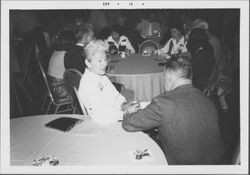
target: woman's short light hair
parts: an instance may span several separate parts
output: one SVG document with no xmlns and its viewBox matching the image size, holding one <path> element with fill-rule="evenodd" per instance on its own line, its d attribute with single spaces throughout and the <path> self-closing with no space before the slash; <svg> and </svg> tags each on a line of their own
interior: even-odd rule
<svg viewBox="0 0 250 175">
<path fill-rule="evenodd" d="M 101 51 L 108 52 L 108 44 L 101 40 L 93 40 L 89 42 L 84 49 L 85 57 L 86 60 L 90 61 L 95 55 L 97 53 Z"/>
</svg>

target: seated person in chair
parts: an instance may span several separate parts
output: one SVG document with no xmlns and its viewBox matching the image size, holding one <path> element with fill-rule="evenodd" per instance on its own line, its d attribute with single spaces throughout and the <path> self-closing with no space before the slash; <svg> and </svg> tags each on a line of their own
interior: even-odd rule
<svg viewBox="0 0 250 175">
<path fill-rule="evenodd" d="M 79 29 L 78 33 L 76 35 L 76 39 L 77 41 L 73 48 L 68 51 L 65 55 L 64 64 L 65 64 L 65 68 L 68 69 L 72 68 L 76 69 L 82 73 L 84 73 L 85 68 L 86 66 L 84 62 L 84 57 L 83 52 L 84 48 L 89 42 L 95 38 L 94 33 L 94 32 L 90 27 L 86 26 L 81 26 Z"/>
<path fill-rule="evenodd" d="M 141 37 L 145 39 L 151 39 L 159 37 L 159 35 L 161 32 L 161 28 L 160 23 L 157 22 L 156 19 L 157 16 L 156 15 L 152 10 L 147 16 L 147 19 L 142 19 L 142 21 L 138 24 L 137 24 L 136 28 L 140 33 Z"/>
<path fill-rule="evenodd" d="M 183 54 L 187 54 L 188 51 L 186 47 L 186 42 L 185 38 L 182 33 L 182 25 L 178 23 L 174 23 L 176 24 L 172 24 L 171 29 L 171 34 L 172 38 L 170 38 L 167 42 L 164 47 L 154 52 L 159 55 L 166 55 L 168 57 L 172 55 L 179 55 L 186 56 Z"/>
<path fill-rule="evenodd" d="M 165 66 L 165 93 L 155 97 L 147 107 L 143 109 L 139 109 L 137 112 L 130 114 L 124 116 L 122 125 L 125 130 L 131 132 L 147 130 L 157 127 L 159 131 L 159 140 L 169 165 L 196 165 L 200 164 L 207 165 L 224 163 L 225 159 L 225 150 L 219 127 L 218 113 L 215 106 L 211 100 L 200 91 L 192 86 L 192 68 L 191 64 L 187 59 L 181 58 L 169 59 Z"/>
<path fill-rule="evenodd" d="M 80 85 L 78 91 L 80 99 L 83 104 L 86 108 L 88 113 L 92 119 L 96 122 L 100 124 L 107 124 L 116 122 L 123 117 L 123 113 L 125 113 L 128 111 L 134 111 L 140 105 L 131 103 L 126 101 L 126 99 L 118 92 L 109 79 L 106 75 L 106 68 L 108 63 L 108 59 L 106 54 L 108 51 L 108 47 L 107 43 L 106 43 L 101 40 L 93 40 L 85 47 L 84 51 L 86 56 L 85 63 L 87 67 L 80 81 Z"/>
<path fill-rule="evenodd" d="M 65 70 L 64 59 L 65 53 L 73 47 L 75 38 L 73 33 L 68 30 L 64 30 L 60 32 L 59 37 L 56 42 L 56 46 L 54 51 L 50 59 L 47 73 L 48 77 L 48 81 L 52 92 L 52 94 L 55 99 L 59 99 L 64 98 L 68 96 L 68 93 L 63 77 Z"/>
<path fill-rule="evenodd" d="M 133 47 L 130 42 L 126 36 L 122 35 L 122 27 L 118 24 L 114 24 L 111 29 L 111 36 L 108 37 L 106 41 L 109 45 L 109 52 L 112 54 L 118 54 L 119 52 L 134 53 L 135 53 L 135 51 Z"/>
</svg>

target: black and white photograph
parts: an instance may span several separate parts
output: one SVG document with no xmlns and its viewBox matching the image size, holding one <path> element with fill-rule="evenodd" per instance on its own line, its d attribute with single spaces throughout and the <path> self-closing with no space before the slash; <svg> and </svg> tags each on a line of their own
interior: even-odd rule
<svg viewBox="0 0 250 175">
<path fill-rule="evenodd" d="M 31 0 L 27 1 L 3 0 L 1 6 L 1 173 L 30 174 L 44 173 L 57 174 L 61 173 L 72 174 L 194 174 L 248 174 L 249 164 L 249 44 L 249 1 L 244 0 L 180 1 L 138 1 L 134 0 L 128 1 L 67 1 L 51 0 L 41 1 Z"/>
</svg>

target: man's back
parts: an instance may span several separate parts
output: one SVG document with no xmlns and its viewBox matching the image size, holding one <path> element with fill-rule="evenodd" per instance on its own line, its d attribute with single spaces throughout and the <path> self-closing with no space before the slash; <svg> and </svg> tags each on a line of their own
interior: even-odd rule
<svg viewBox="0 0 250 175">
<path fill-rule="evenodd" d="M 123 118 L 123 128 L 128 131 L 136 131 L 147 130 L 155 127 L 159 128 L 159 139 L 167 160 L 169 164 L 180 164 L 184 165 L 193 164 L 218 164 L 224 153 L 224 148 L 220 134 L 218 123 L 218 115 L 215 107 L 211 101 L 197 89 L 193 88 L 191 84 L 187 84 L 178 87 L 153 99 L 151 103 L 147 107 L 132 114 L 129 116 Z"/>
<path fill-rule="evenodd" d="M 162 116 L 162 124 L 159 128 L 160 134 L 160 139 L 165 153 L 170 164 L 217 164 L 224 151 L 222 140 L 220 134 L 218 123 L 218 115 L 215 107 L 211 101 L 198 90 L 189 85 L 183 85 L 158 97 L 158 103 L 160 108 L 160 112 Z"/>
<path fill-rule="evenodd" d="M 72 49 L 67 52 L 66 53 L 64 59 L 65 70 L 66 69 L 73 68 L 78 70 L 82 73 L 84 73 L 86 65 L 85 64 L 83 54 L 83 47 L 81 46 L 75 45 Z"/>
</svg>

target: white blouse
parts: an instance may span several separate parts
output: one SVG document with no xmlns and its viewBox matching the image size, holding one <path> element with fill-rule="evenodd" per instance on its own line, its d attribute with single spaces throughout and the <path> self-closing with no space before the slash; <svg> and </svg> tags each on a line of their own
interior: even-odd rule
<svg viewBox="0 0 250 175">
<path fill-rule="evenodd" d="M 184 36 L 182 36 L 182 37 L 178 43 L 177 42 L 174 38 L 169 39 L 165 46 L 164 47 L 160 49 L 160 53 L 161 53 L 167 54 L 169 51 L 171 41 L 173 45 L 171 51 L 170 50 L 170 55 L 174 54 L 178 54 L 179 52 L 184 53 L 182 52 L 187 52 L 186 43 Z"/>
<path fill-rule="evenodd" d="M 106 75 L 102 76 L 96 74 L 92 72 L 91 72 L 86 68 L 84 73 L 80 81 L 80 83 L 78 91 L 80 99 L 83 104 L 86 108 L 89 115 L 94 121 L 100 124 L 107 124 L 116 122 L 121 119 L 123 118 L 123 113 L 121 109 L 121 104 L 127 100 L 118 92 L 109 79 Z"/>
<path fill-rule="evenodd" d="M 129 40 L 126 36 L 121 36 L 119 42 L 117 43 L 113 40 L 112 36 L 109 36 L 105 42 L 108 44 L 110 42 L 114 43 L 114 44 L 117 48 L 117 50 L 119 50 L 119 46 L 126 46 L 126 47 L 131 53 L 135 53 L 135 50 L 131 44 Z"/>
<path fill-rule="evenodd" d="M 67 51 L 54 51 L 50 59 L 48 68 L 47 75 L 49 75 L 56 78 L 61 79 L 63 79 L 63 76 L 65 71 L 64 60 L 64 56 L 66 52 Z"/>
</svg>

